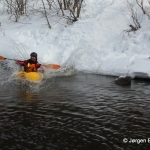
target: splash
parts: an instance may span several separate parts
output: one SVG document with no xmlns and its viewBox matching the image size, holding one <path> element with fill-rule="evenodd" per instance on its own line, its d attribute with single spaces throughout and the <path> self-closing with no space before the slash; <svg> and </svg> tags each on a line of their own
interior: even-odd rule
<svg viewBox="0 0 150 150">
<path fill-rule="evenodd" d="M 34 93 L 46 91 L 50 90 L 55 84 L 57 78 L 59 77 L 66 76 L 70 76 L 76 74 L 76 70 L 74 66 L 74 61 L 75 55 L 71 55 L 74 57 L 71 57 L 64 63 L 60 69 L 44 69 L 43 78 L 43 80 L 39 82 L 30 82 L 26 80 L 21 80 L 16 77 L 17 72 L 24 69 L 15 63 L 17 62 L 10 60 L 4 60 L 0 61 L 0 75 L 1 73 L 0 80 L 0 84 L 2 88 L 0 88 L 0 92 L 3 93 L 8 93 L 6 92 L 12 93 L 16 92 L 21 91 L 24 93 Z M 15 50 L 16 48 L 17 53 L 21 51 L 19 50 L 22 50 L 22 48 L 18 47 L 18 49 L 15 43 L 14 46 Z M 26 58 L 27 55 L 23 54 L 25 53 L 21 53 L 19 54 L 23 56 L 20 58 Z M 5 57 L 11 57 L 9 55 Z M 25 49 L 22 51 L 26 51 Z M 6 48 L 5 45 L 4 47 Z M 13 42 L 12 40 L 11 42 Z"/>
<path fill-rule="evenodd" d="M 43 90 L 43 89 L 45 90 L 51 87 L 52 81 L 48 81 L 48 83 L 46 79 L 45 81 L 45 79 L 39 82 L 30 82 L 26 80 L 21 79 L 23 80 L 21 80 L 17 78 L 13 77 L 11 76 L 13 75 L 9 75 L 9 77 L 7 74 L 7 78 L 3 79 L 5 78 L 0 77 L 1 82 L 2 80 L 1 85 L 0 92 L 3 93 L 8 93 L 6 92 L 10 93 L 8 94 L 20 91 L 23 93 L 37 93 Z"/>
<path fill-rule="evenodd" d="M 0 86 L 1 84 L 0 92 L 3 93 L 9 92 L 10 93 L 16 92 L 21 90 L 25 92 L 38 92 L 41 88 L 42 87 L 44 86 L 45 80 L 42 80 L 42 82 L 33 83 L 26 80 L 21 80 L 17 78 L 16 73 L 17 72 L 19 71 L 19 68 L 17 64 L 15 65 L 11 65 L 13 64 L 8 61 L 0 61 L 0 75 L 1 73 L 0 80 Z"/>
<path fill-rule="evenodd" d="M 30 50 L 29 49 L 27 46 L 18 41 L 16 41 L 12 39 L 7 35 L 6 34 L 4 30 L 0 29 L 0 39 L 1 51 L 0 49 L 1 54 L 0 55 L 4 55 L 4 57 L 12 58 L 10 57 L 14 56 L 12 57 L 16 59 L 20 58 L 18 59 L 24 59 L 28 58 L 28 54 Z"/>
<path fill-rule="evenodd" d="M 59 77 L 64 76 L 71 76 L 75 74 L 76 74 L 76 68 L 75 70 L 74 66 L 62 66 L 61 68 L 57 70 L 51 69 L 46 69 L 44 73 L 44 78 L 48 79 L 49 78 Z"/>
</svg>

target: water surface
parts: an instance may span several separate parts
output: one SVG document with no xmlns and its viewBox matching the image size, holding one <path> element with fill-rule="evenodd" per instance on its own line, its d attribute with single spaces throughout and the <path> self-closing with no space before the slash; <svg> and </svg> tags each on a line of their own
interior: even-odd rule
<svg viewBox="0 0 150 150">
<path fill-rule="evenodd" d="M 132 139 L 146 139 L 150 138 L 150 81 L 134 81 L 133 79 L 131 86 L 120 86 L 113 83 L 116 78 L 91 74 L 85 74 L 79 73 L 73 76 L 50 78 L 52 79 L 45 79 L 41 84 L 33 84 L 25 82 L 19 82 L 15 80 L 4 80 L 6 76 L 1 77 L 0 102 L 0 149 L 14 150 L 18 149 L 23 150 L 32 150 L 30 149 L 39 150 L 43 149 L 46 150 L 86 150 L 106 150 L 113 149 L 117 150 L 126 149 L 128 150 L 133 149 L 148 149 L 150 146 L 149 142 L 139 144 L 135 143 L 123 142 L 123 138 Z"/>
</svg>

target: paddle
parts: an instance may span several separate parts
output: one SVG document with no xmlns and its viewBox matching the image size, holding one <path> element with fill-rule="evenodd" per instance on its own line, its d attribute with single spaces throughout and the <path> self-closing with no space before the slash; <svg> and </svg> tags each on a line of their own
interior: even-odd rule
<svg viewBox="0 0 150 150">
<path fill-rule="evenodd" d="M 61 66 L 57 64 L 48 64 L 44 65 L 41 66 L 43 66 L 50 69 L 57 69 L 61 68 Z M 6 60 L 4 59 L 10 60 L 14 60 L 15 62 L 15 59 L 6 58 L 2 56 L 0 56 L 0 60 Z"/>
<path fill-rule="evenodd" d="M 5 60 L 6 59 L 10 60 L 14 60 L 16 59 L 12 59 L 6 58 L 2 56 L 0 56 L 0 60 Z"/>
</svg>

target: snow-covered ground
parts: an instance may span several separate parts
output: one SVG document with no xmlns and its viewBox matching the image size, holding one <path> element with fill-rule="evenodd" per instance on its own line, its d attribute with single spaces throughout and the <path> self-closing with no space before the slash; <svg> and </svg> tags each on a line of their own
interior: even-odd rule
<svg viewBox="0 0 150 150">
<path fill-rule="evenodd" d="M 46 20 L 37 15 L 33 16 L 29 18 L 25 16 L 20 19 L 18 23 L 8 20 L 8 16 L 4 14 L 0 16 L 1 27 L 0 28 L 0 55 L 5 57 L 19 59 L 28 59 L 31 52 L 38 52 L 38 58 L 40 63 L 55 63 L 61 65 L 74 65 L 75 69 L 81 71 L 99 74 L 111 75 L 118 76 L 122 75 L 137 76 L 150 77 L 150 31 L 149 33 L 150 25 L 150 21 L 146 15 L 142 17 L 142 11 L 141 14 L 142 18 L 141 27 L 138 31 L 130 33 L 130 37 L 124 30 L 130 29 L 129 26 L 132 22 L 131 16 L 129 15 L 129 11 L 125 0 L 85 0 L 84 8 L 82 10 L 80 19 L 72 25 L 67 25 L 67 22 L 57 23 L 52 23 L 52 29 L 48 29 L 46 25 Z M 135 0 L 130 0 L 133 1 L 135 4 Z"/>
</svg>

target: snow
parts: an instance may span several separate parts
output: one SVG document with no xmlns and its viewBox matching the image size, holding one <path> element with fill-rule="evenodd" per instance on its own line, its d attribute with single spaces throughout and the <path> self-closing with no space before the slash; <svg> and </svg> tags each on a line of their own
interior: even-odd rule
<svg viewBox="0 0 150 150">
<path fill-rule="evenodd" d="M 48 29 L 46 25 L 46 20 L 39 15 L 35 15 L 29 18 L 25 16 L 20 19 L 18 23 L 13 22 L 12 20 L 8 20 L 8 16 L 4 14 L 0 16 L 1 27 L 0 28 L 0 55 L 5 57 L 17 59 L 28 59 L 31 52 L 38 52 L 38 59 L 40 63 L 55 63 L 63 66 L 68 64 L 74 66 L 76 70 L 92 73 L 117 76 L 126 75 L 133 77 L 140 75 L 140 77 L 150 77 L 150 47 L 150 34 L 149 30 L 150 26 L 150 21 L 146 15 L 142 17 L 142 12 L 139 12 L 142 18 L 141 27 L 138 31 L 129 33 L 131 35 L 124 31 L 130 29 L 128 25 L 132 24 L 132 20 L 127 7 L 125 0 L 95 0 L 97 1 L 90 0 L 86 0 L 81 15 L 80 19 L 72 25 L 68 25 L 64 20 L 62 23 L 58 23 L 51 21 L 52 25 L 52 29 Z M 1 5 L 0 9 L 4 8 Z"/>
</svg>

